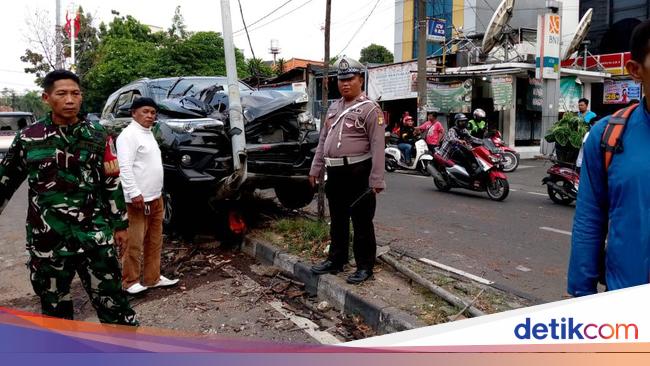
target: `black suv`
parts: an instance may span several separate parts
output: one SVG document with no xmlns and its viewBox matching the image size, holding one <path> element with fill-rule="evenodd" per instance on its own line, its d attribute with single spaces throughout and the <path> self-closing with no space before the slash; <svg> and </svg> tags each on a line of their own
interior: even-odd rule
<svg viewBox="0 0 650 366">
<path fill-rule="evenodd" d="M 124 86 L 109 97 L 102 112 L 101 122 L 115 136 L 131 121 L 130 108 L 132 101 L 140 97 L 152 97 L 159 105 L 158 122 L 155 129 L 160 143 L 165 171 L 166 221 L 170 221 L 180 211 L 192 210 L 192 205 L 198 202 L 215 202 L 223 199 L 216 193 L 227 176 L 233 172 L 230 138 L 233 132 L 229 128 L 227 81 L 226 77 L 176 77 L 159 79 L 142 79 Z M 239 82 L 245 129 L 247 161 L 247 178 L 240 190 L 251 191 L 257 188 L 274 188 L 277 198 L 286 208 L 301 208 L 312 201 L 314 193 L 308 182 L 308 174 L 318 141 L 318 133 L 310 115 L 306 110 L 307 98 L 304 93 L 277 91 L 259 91 Z"/>
</svg>

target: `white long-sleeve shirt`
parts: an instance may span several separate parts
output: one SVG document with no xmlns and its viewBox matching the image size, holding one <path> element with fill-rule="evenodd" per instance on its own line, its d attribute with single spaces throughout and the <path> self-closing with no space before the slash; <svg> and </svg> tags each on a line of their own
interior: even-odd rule
<svg viewBox="0 0 650 366">
<path fill-rule="evenodd" d="M 120 177 L 126 202 L 130 202 L 135 197 L 142 195 L 146 203 L 160 197 L 162 193 L 163 183 L 163 168 L 161 154 L 158 144 L 153 135 L 151 129 L 142 127 L 137 121 L 133 120 L 121 133 L 118 137 L 116 142 L 117 154 L 120 170 Z"/>
</svg>

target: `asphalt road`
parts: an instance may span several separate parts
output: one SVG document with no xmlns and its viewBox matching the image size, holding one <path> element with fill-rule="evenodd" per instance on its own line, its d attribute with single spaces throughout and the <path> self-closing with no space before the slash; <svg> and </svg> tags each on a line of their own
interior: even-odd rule
<svg viewBox="0 0 650 366">
<path fill-rule="evenodd" d="M 570 247 L 570 238 L 574 208 L 554 204 L 546 194 L 546 186 L 540 185 L 548 166 L 543 161 L 524 161 L 518 170 L 508 175 L 511 191 L 505 202 L 492 202 L 486 194 L 459 189 L 444 193 L 436 190 L 430 177 L 393 173 L 386 173 L 387 191 L 380 196 L 375 220 L 378 242 L 390 242 L 392 248 L 403 251 L 412 257 L 424 257 L 481 277 L 546 302 L 560 300 L 566 293 L 566 276 Z"/>
</svg>

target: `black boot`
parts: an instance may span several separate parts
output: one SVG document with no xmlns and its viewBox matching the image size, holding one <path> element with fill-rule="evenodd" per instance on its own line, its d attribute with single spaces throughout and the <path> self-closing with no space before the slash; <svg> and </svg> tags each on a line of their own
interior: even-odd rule
<svg viewBox="0 0 650 366">
<path fill-rule="evenodd" d="M 351 284 L 359 284 L 371 278 L 373 273 L 372 270 L 362 269 L 356 269 L 358 270 L 347 278 L 347 282 Z"/>
<path fill-rule="evenodd" d="M 318 275 L 323 274 L 332 273 L 330 274 L 335 274 L 339 272 L 343 271 L 343 265 L 338 265 L 333 262 L 329 260 L 327 260 L 317 265 L 312 266 L 311 268 L 311 272 Z"/>
</svg>

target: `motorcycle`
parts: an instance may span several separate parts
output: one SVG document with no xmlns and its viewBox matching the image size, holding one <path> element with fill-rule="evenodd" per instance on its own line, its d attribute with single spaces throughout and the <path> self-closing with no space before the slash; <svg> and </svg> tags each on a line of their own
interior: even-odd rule
<svg viewBox="0 0 650 366">
<path fill-rule="evenodd" d="M 498 131 L 494 131 L 489 138 L 500 151 L 500 154 L 502 158 L 503 172 L 514 172 L 517 168 L 519 164 L 520 160 L 520 154 L 514 149 L 510 147 L 502 140 L 502 134 Z"/>
<path fill-rule="evenodd" d="M 565 205 L 569 205 L 577 199 L 580 177 L 573 164 L 566 163 L 559 161 L 554 161 L 554 165 L 549 168 L 547 172 L 548 176 L 542 179 L 542 184 L 547 185 L 547 191 L 550 198 L 554 203 Z"/>
<path fill-rule="evenodd" d="M 415 150 L 416 154 L 415 158 L 411 159 L 411 164 L 409 165 L 402 161 L 402 153 L 399 149 L 393 138 L 385 149 L 385 168 L 387 172 L 392 172 L 398 169 L 407 170 L 412 170 L 417 171 L 424 175 L 429 175 L 428 166 L 433 159 L 426 143 L 423 139 L 418 139 L 415 143 Z"/>
<path fill-rule="evenodd" d="M 483 145 L 479 145 L 471 148 L 471 152 L 478 165 L 474 172 L 468 172 L 466 168 L 462 166 L 456 161 L 445 158 L 439 151 L 433 154 L 433 163 L 428 165 L 428 169 L 433 178 L 434 184 L 439 191 L 446 192 L 454 188 L 462 188 L 474 191 L 485 191 L 491 200 L 502 201 L 509 195 L 509 184 L 506 176 L 500 169 L 501 157 L 493 153 Z M 456 145 L 451 147 L 453 149 L 461 149 L 462 147 Z"/>
</svg>

